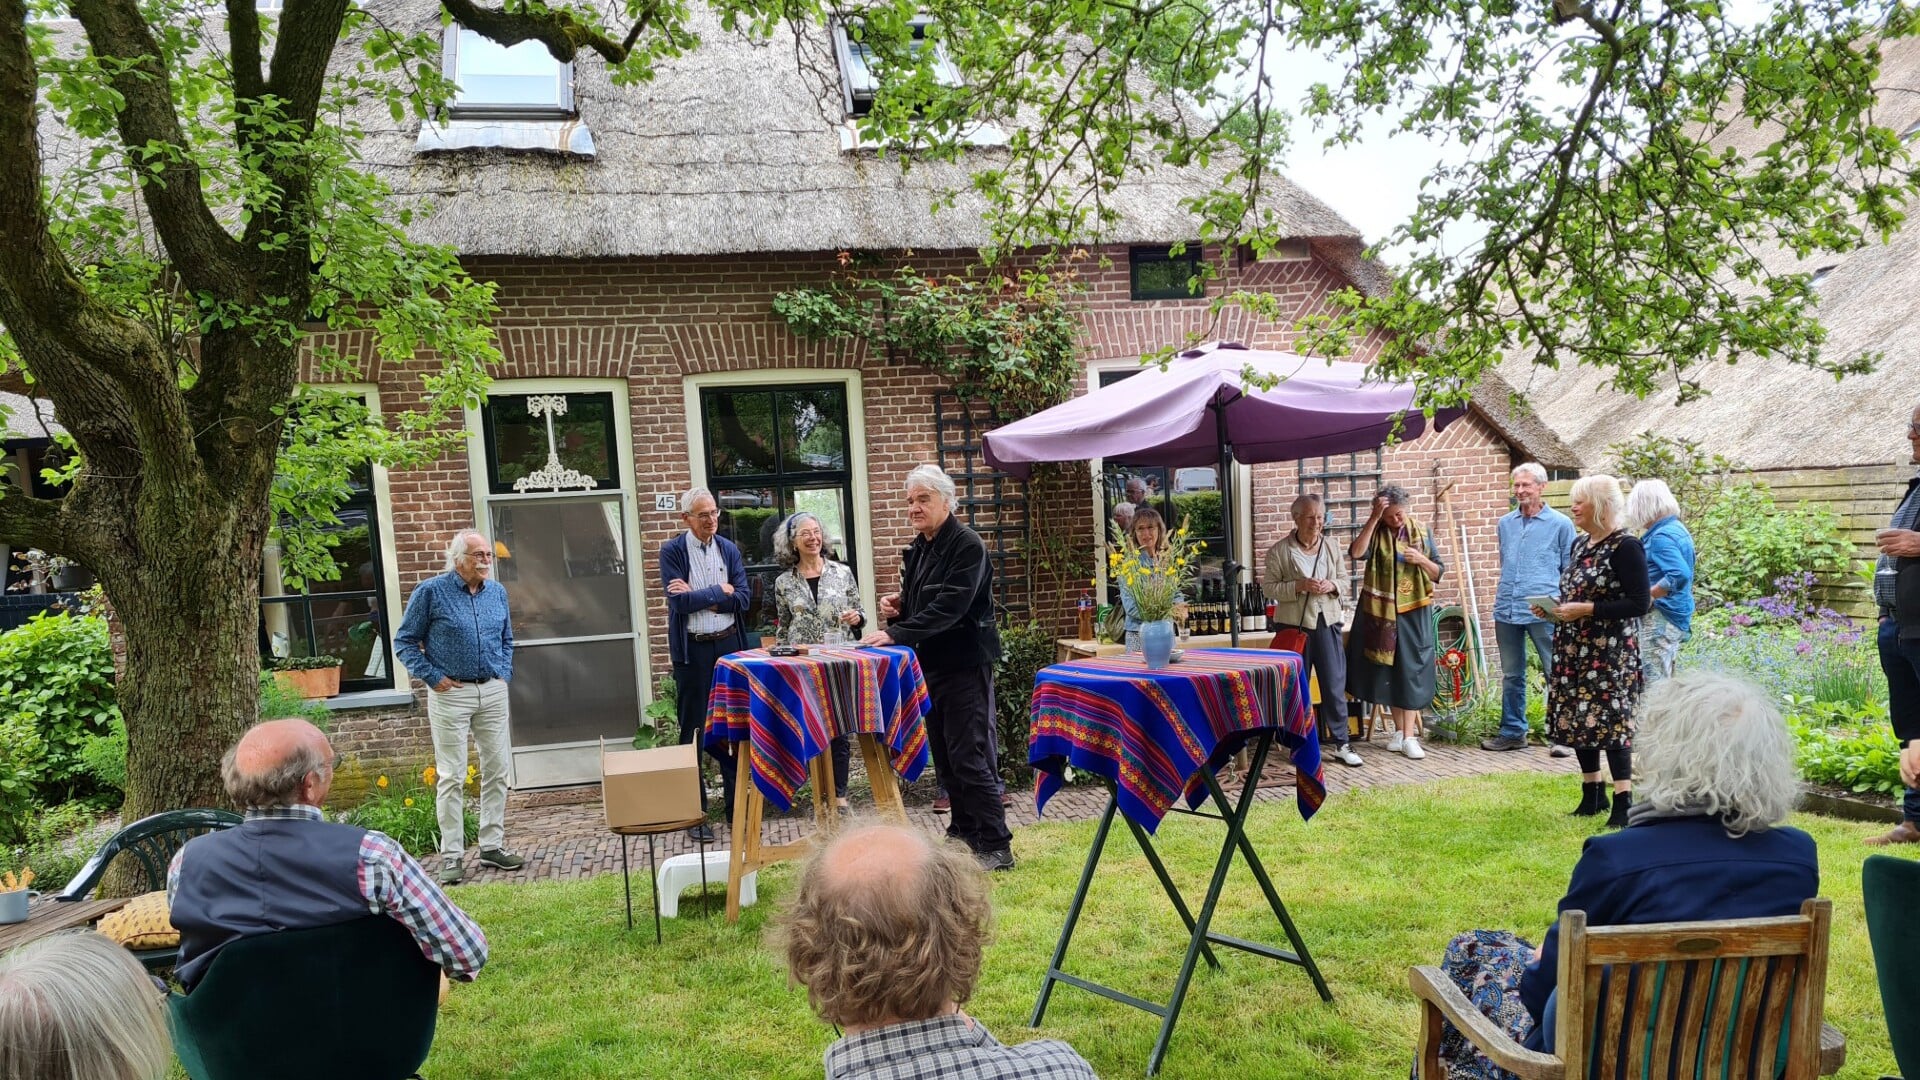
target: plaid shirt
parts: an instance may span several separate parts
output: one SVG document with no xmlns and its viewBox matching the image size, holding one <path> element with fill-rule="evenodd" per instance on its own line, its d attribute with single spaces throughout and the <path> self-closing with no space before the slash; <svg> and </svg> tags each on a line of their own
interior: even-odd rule
<svg viewBox="0 0 1920 1080">
<path fill-rule="evenodd" d="M 406 926 L 426 956 L 455 981 L 471 981 L 488 959 L 488 945 L 484 932 L 433 883 L 418 863 L 386 834 L 368 830 L 359 847 L 358 883 L 371 915 L 388 915 Z M 245 810 L 247 820 L 275 819 L 325 821 L 324 813 L 316 807 L 301 805 Z M 170 903 L 176 891 L 182 853 L 176 853 L 169 867 L 167 890 Z"/>
<path fill-rule="evenodd" d="M 1095 1072 L 1068 1044 L 1057 1040 L 1036 1040 L 1009 1047 L 998 1042 L 984 1027 L 963 1012 L 891 1025 L 840 1039 L 825 1054 L 826 1080 L 938 1080 L 962 1076 L 971 1080 L 1096 1080 Z"/>
</svg>

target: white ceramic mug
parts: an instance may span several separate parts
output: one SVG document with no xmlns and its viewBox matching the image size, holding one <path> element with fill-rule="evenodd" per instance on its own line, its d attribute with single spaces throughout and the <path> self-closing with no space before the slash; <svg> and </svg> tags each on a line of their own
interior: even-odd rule
<svg viewBox="0 0 1920 1080">
<path fill-rule="evenodd" d="M 21 889 L 8 892 L 0 892 L 0 925 L 25 922 L 29 915 L 29 902 L 31 898 L 39 895 L 38 890 Z"/>
</svg>

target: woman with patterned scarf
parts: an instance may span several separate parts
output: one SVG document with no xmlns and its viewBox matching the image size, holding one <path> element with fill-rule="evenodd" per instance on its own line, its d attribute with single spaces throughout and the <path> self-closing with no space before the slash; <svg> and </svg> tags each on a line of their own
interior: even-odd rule
<svg viewBox="0 0 1920 1080">
<path fill-rule="evenodd" d="M 1428 529 L 1413 520 L 1408 510 L 1409 495 L 1403 488 L 1387 484 L 1374 498 L 1371 515 L 1349 548 L 1349 558 L 1364 561 L 1361 592 L 1348 647 L 1348 690 L 1357 700 L 1389 706 L 1396 726 L 1387 748 L 1414 760 L 1426 756 L 1418 741 L 1421 709 L 1433 700 L 1436 686 L 1435 651 L 1436 635 L 1431 611 L 1434 585 L 1446 571 Z"/>
</svg>

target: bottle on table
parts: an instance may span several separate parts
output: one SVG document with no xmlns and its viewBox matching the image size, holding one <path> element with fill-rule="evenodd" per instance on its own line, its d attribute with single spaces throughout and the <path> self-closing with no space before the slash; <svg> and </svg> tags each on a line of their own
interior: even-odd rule
<svg viewBox="0 0 1920 1080">
<path fill-rule="evenodd" d="M 1077 604 L 1078 626 L 1078 638 L 1083 641 L 1091 641 L 1094 636 L 1094 606 L 1091 596 L 1086 590 L 1082 590 Z"/>
</svg>

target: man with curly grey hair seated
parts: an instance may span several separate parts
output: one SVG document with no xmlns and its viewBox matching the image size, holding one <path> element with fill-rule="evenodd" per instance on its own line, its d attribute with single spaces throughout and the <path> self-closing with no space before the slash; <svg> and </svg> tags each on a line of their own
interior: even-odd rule
<svg viewBox="0 0 1920 1080">
<path fill-rule="evenodd" d="M 932 1080 L 951 1076 L 982 1080 L 1080 1080 L 1096 1076 L 1091 1067 L 1065 1042 L 1044 1039 L 1006 1047 L 961 1009 L 977 985 L 991 917 L 986 875 L 962 847 L 936 844 L 922 831 L 895 825 L 865 825 L 844 830 L 805 862 L 794 898 L 780 917 L 780 933 L 791 980 L 806 988 L 813 1010 L 845 1033 L 824 1055 L 827 1080 Z"/>
</svg>

